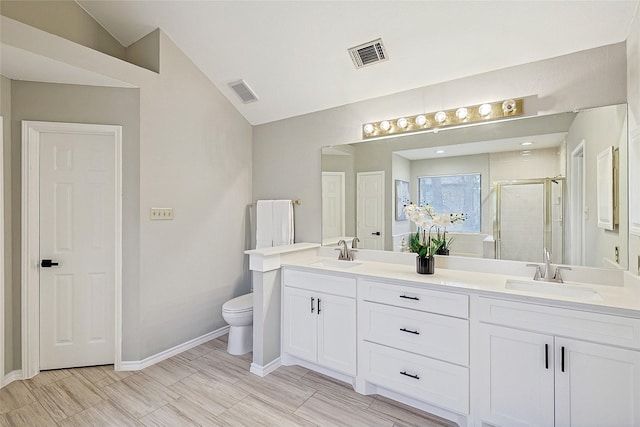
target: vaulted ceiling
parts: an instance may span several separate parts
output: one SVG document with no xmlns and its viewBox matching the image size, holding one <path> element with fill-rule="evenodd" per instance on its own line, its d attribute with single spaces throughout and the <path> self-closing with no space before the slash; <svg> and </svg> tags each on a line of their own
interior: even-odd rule
<svg viewBox="0 0 640 427">
<path fill-rule="evenodd" d="M 260 124 L 507 67 L 624 41 L 628 36 L 632 19 L 638 8 L 638 1 L 574 1 L 566 0 L 544 1 L 307 1 L 142 1 L 76 0 L 123 45 L 128 46 L 159 26 L 190 58 L 252 124 Z M 388 61 L 356 69 L 346 49 L 381 37 L 387 51 Z M 257 102 L 243 104 L 227 84 L 243 78 L 259 97 Z"/>
</svg>

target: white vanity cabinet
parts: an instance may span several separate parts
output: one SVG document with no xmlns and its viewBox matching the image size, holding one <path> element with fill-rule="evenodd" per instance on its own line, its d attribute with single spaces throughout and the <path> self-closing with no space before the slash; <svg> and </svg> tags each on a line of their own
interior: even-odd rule
<svg viewBox="0 0 640 427">
<path fill-rule="evenodd" d="M 283 353 L 350 376 L 356 376 L 356 279 L 302 271 L 284 268 L 283 273 Z"/>
<path fill-rule="evenodd" d="M 477 372 L 479 381 L 474 394 L 478 400 L 479 419 L 482 425 L 499 426 L 640 426 L 640 333 L 640 319 L 628 318 L 561 308 L 479 297 L 478 302 Z"/>
<path fill-rule="evenodd" d="M 370 385 L 384 388 L 427 403 L 461 414 L 467 414 L 469 409 L 469 343 L 468 296 L 454 293 L 440 292 L 422 288 L 358 279 L 358 377 Z"/>
</svg>

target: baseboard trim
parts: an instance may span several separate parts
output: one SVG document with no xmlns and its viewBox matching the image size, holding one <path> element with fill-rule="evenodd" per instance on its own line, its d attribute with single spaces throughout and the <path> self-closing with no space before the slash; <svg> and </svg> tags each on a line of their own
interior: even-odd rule
<svg viewBox="0 0 640 427">
<path fill-rule="evenodd" d="M 148 357 L 140 361 L 122 361 L 120 365 L 120 371 L 134 371 L 143 369 L 181 353 L 223 335 L 227 334 L 229 330 L 229 326 L 228 325 L 211 332 L 156 354 Z"/>
<path fill-rule="evenodd" d="M 5 375 L 3 379 L 2 377 L 0 383 L 0 388 L 4 387 L 8 385 L 14 381 L 23 379 L 23 375 L 22 370 L 15 370 Z"/>
<path fill-rule="evenodd" d="M 256 363 L 252 363 L 250 368 L 250 372 L 259 376 L 264 377 L 270 373 L 274 371 L 281 366 L 281 360 L 278 356 L 278 358 L 264 366 L 258 365 Z"/>
</svg>

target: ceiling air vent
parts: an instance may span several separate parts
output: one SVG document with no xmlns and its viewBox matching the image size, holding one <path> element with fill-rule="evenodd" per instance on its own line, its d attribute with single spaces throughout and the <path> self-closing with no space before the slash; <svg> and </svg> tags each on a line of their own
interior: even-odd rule
<svg viewBox="0 0 640 427">
<path fill-rule="evenodd" d="M 244 104 L 253 102 L 258 101 L 258 98 L 244 80 L 239 80 L 234 82 L 229 83 L 229 85 L 233 90 L 239 97 Z"/>
<path fill-rule="evenodd" d="M 348 49 L 352 60 L 357 69 L 376 63 L 388 60 L 388 57 L 384 46 L 381 39 L 379 39 Z"/>
</svg>

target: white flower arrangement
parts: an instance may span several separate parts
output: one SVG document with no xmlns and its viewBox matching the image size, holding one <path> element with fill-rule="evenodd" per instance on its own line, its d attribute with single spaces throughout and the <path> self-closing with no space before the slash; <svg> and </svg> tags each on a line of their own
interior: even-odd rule
<svg viewBox="0 0 640 427">
<path fill-rule="evenodd" d="M 463 213 L 446 213 L 438 214 L 432 206 L 427 204 L 419 206 L 412 203 L 404 206 L 405 216 L 417 225 L 418 230 L 415 234 L 411 236 L 408 248 L 409 251 L 417 253 L 421 257 L 432 256 L 442 249 L 448 249 L 453 239 L 447 239 L 446 234 L 446 227 L 466 220 L 466 215 Z M 431 230 L 436 227 L 436 236 L 431 238 Z"/>
<path fill-rule="evenodd" d="M 437 214 L 434 208 L 428 204 L 419 206 L 415 204 L 411 203 L 404 206 L 404 210 L 406 217 L 416 224 L 419 227 L 423 229 L 429 229 L 432 227 L 445 228 L 456 223 L 461 222 L 466 220 L 466 215 L 463 213 L 447 213 Z"/>
</svg>

